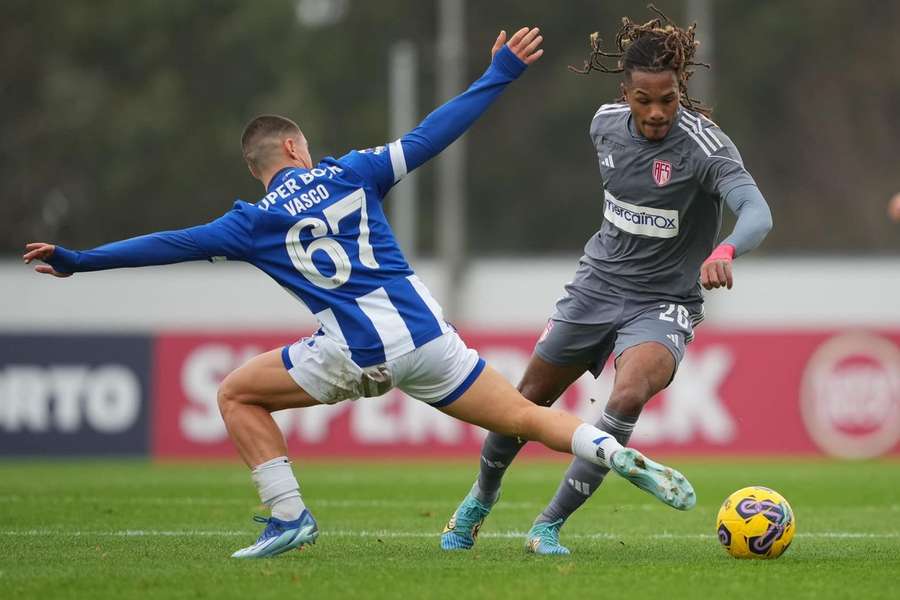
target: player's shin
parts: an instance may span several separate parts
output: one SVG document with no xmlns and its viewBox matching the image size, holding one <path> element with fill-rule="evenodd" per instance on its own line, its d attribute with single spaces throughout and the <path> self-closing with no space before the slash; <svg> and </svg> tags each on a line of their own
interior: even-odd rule
<svg viewBox="0 0 900 600">
<path fill-rule="evenodd" d="M 576 457 L 569 466 L 552 499 L 535 521 L 535 523 L 552 523 L 560 520 L 564 522 L 599 488 L 610 469 Z M 623 415 L 607 408 L 596 425 L 600 429 L 610 434 L 623 446 L 627 445 L 636 423 L 637 417 Z"/>
<path fill-rule="evenodd" d="M 516 437 L 508 437 L 490 431 L 482 447 L 479 475 L 471 490 L 472 495 L 483 504 L 490 506 L 494 504 L 499 496 L 501 482 L 505 472 L 524 444 L 524 440 Z"/>
</svg>

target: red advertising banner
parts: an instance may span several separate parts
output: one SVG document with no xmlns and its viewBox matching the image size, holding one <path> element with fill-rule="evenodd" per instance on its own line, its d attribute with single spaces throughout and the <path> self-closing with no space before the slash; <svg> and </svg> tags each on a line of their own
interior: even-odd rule
<svg viewBox="0 0 900 600">
<path fill-rule="evenodd" d="M 900 453 L 900 331 L 744 331 L 703 329 L 690 346 L 672 385 L 648 404 L 637 426 L 631 445 L 654 452 L 705 454 L 823 454 L 845 458 L 859 458 Z M 216 335 L 176 333 L 157 336 L 155 354 L 155 396 L 152 435 L 153 455 L 163 457 L 236 457 L 217 409 L 216 389 L 223 376 L 260 352 L 294 341 L 294 334 Z M 382 397 L 275 413 L 293 455 L 318 457 L 391 456 L 475 456 L 486 432 L 455 420 L 395 389 Z M 464 340 L 514 383 L 524 370 L 538 332 L 463 333 Z M 572 385 L 557 405 L 592 422 L 598 419 L 612 387 L 614 371 L 610 364 L 598 380 L 586 375 Z M 551 453 L 532 443 L 525 450 L 533 454 Z"/>
</svg>

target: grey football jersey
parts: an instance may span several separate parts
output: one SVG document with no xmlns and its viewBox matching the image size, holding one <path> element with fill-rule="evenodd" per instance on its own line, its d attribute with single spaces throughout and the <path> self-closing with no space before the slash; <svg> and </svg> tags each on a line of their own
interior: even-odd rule
<svg viewBox="0 0 900 600">
<path fill-rule="evenodd" d="M 755 184 L 734 144 L 713 122 L 697 113 L 680 107 L 671 130 L 662 141 L 648 141 L 634 132 L 628 104 L 608 104 L 600 107 L 591 122 L 590 133 L 597 152 L 604 191 L 604 221 L 600 229 L 586 244 L 583 261 L 592 267 L 595 275 L 613 290 L 625 294 L 686 303 L 700 300 L 699 269 L 714 247 L 720 230 L 724 195 L 736 187 Z"/>
</svg>

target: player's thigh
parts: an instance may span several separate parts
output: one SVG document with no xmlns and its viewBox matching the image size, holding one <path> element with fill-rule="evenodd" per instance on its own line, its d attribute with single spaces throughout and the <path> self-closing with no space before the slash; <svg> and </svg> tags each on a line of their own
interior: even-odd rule
<svg viewBox="0 0 900 600">
<path fill-rule="evenodd" d="M 624 388 L 632 389 L 639 384 L 647 388 L 650 395 L 654 394 L 668 386 L 671 382 L 684 355 L 687 344 L 693 339 L 693 324 L 702 319 L 702 304 L 684 305 L 669 303 L 652 303 L 635 306 L 628 317 L 625 325 L 619 329 L 614 351 L 616 358 L 616 376 L 613 393 Z"/>
<path fill-rule="evenodd" d="M 275 349 L 257 356 L 229 374 L 221 383 L 219 393 L 220 402 L 234 402 L 265 407 L 269 411 L 318 405 L 320 403 L 300 386 L 291 376 L 286 368 L 282 358 L 282 349 Z"/>
<path fill-rule="evenodd" d="M 504 378 L 490 366 L 485 366 L 484 370 L 464 393 L 451 404 L 439 408 L 442 412 L 460 420 L 506 435 L 519 435 L 525 426 L 524 422 L 532 410 L 545 410 L 535 406 L 525 398 Z"/>
<path fill-rule="evenodd" d="M 587 371 L 589 367 L 587 363 L 581 363 L 565 365 L 554 364 L 534 354 L 531 358 L 522 377 L 518 386 L 518 391 L 526 398 L 537 405 L 550 406 L 555 402 L 571 384 Z"/>
<path fill-rule="evenodd" d="M 644 403 L 657 393 L 667 387 L 674 375 L 677 366 L 676 359 L 670 349 L 656 341 L 648 341 L 630 347 L 623 351 L 616 361 L 616 372 L 612 396 L 626 392 L 636 397 L 640 402 Z"/>
<path fill-rule="evenodd" d="M 546 406 L 553 404 L 566 389 L 589 369 L 595 377 L 599 375 L 612 350 L 615 337 L 615 324 L 610 318 L 607 322 L 599 322 L 595 324 L 580 324 L 551 320 L 535 347 L 533 355 L 520 382 L 518 388 L 523 395 L 534 403 Z"/>
</svg>

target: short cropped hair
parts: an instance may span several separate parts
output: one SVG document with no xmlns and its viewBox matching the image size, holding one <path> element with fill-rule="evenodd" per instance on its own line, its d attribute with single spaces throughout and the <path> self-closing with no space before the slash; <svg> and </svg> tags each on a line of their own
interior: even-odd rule
<svg viewBox="0 0 900 600">
<path fill-rule="evenodd" d="M 241 138 L 242 152 L 243 157 L 251 167 L 257 171 L 265 167 L 279 147 L 282 140 L 286 137 L 294 136 L 302 138 L 302 133 L 298 125 L 293 121 L 285 117 L 277 115 L 261 115 L 254 118 L 245 128 Z"/>
</svg>

